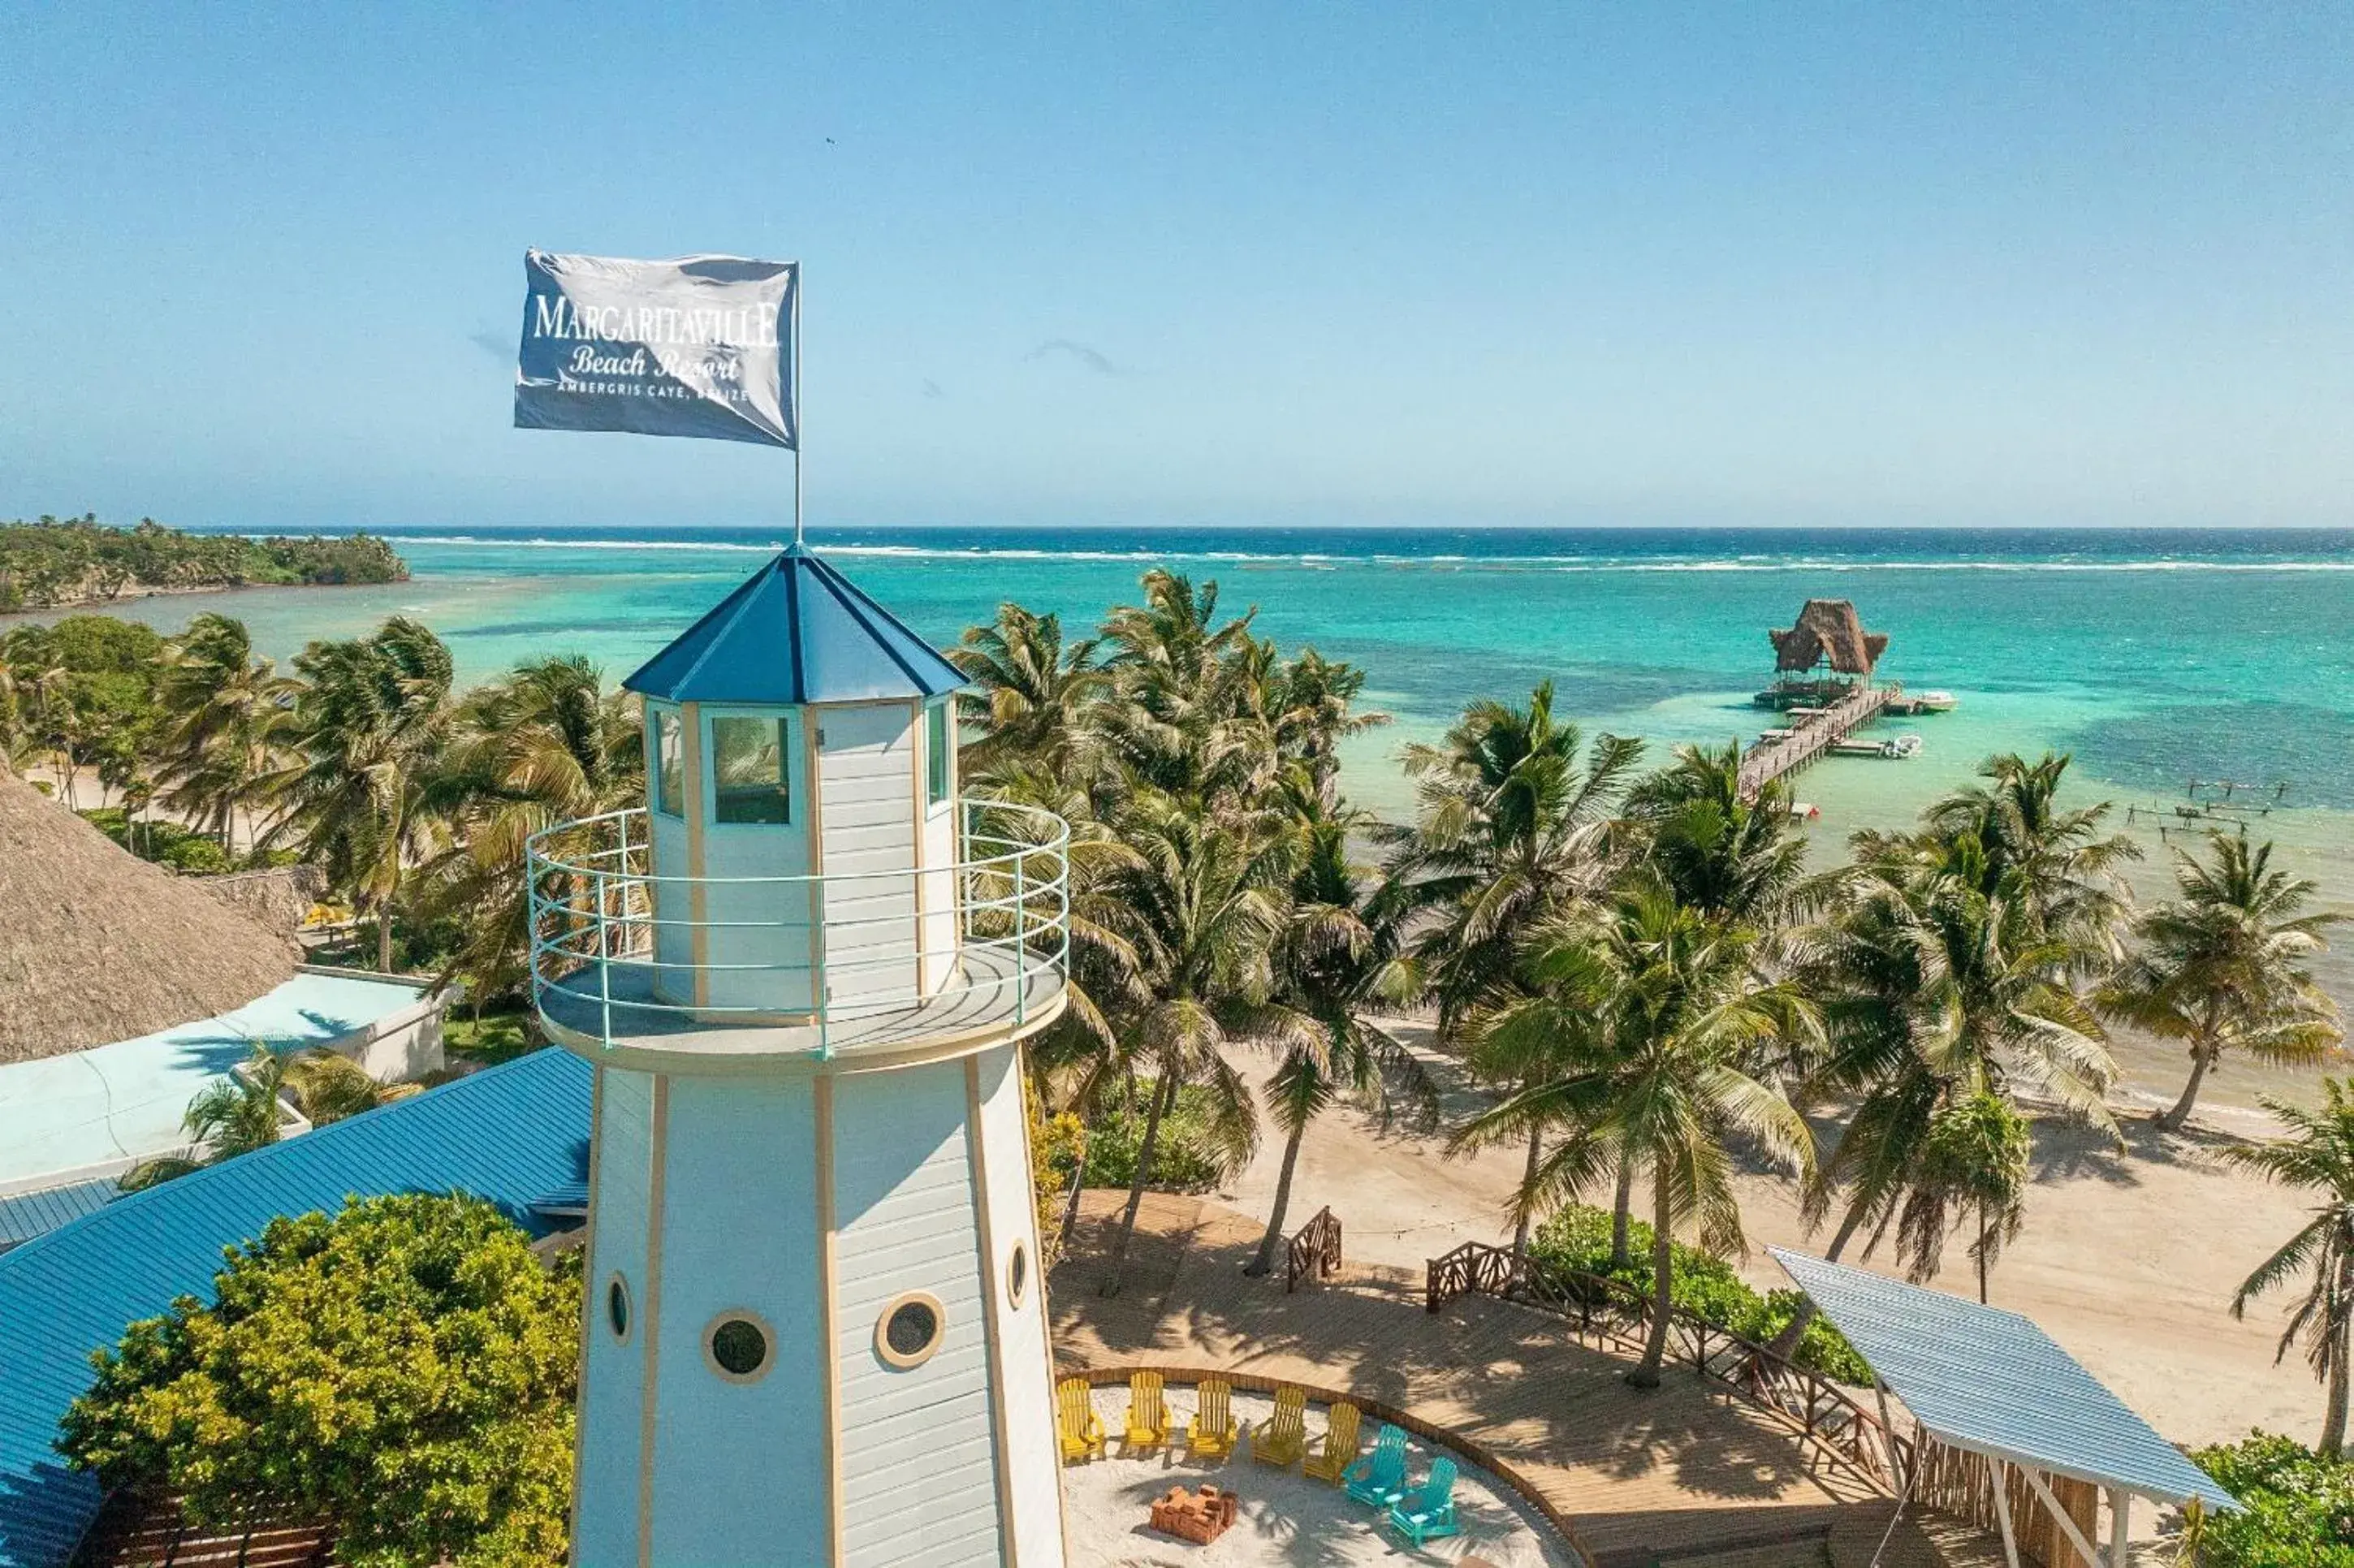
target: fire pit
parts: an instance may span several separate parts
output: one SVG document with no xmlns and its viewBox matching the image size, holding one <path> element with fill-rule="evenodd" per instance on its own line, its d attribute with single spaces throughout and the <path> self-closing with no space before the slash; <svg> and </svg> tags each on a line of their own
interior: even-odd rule
<svg viewBox="0 0 2354 1568">
<path fill-rule="evenodd" d="M 1235 1493 L 1214 1485 L 1203 1485 L 1195 1492 L 1176 1487 L 1149 1506 L 1150 1528 L 1204 1546 L 1214 1542 L 1235 1521 L 1238 1503 Z"/>
</svg>

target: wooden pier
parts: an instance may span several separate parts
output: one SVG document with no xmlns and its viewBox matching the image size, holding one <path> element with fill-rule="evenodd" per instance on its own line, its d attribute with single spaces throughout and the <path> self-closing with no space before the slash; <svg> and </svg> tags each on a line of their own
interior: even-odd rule
<svg viewBox="0 0 2354 1568">
<path fill-rule="evenodd" d="M 1740 800 L 1753 803 L 1769 782 L 1810 764 L 1876 716 L 1903 693 L 1901 685 L 1892 684 L 1861 688 L 1831 706 L 1806 717 L 1787 737 L 1758 745 L 1742 760 L 1738 787 Z"/>
</svg>

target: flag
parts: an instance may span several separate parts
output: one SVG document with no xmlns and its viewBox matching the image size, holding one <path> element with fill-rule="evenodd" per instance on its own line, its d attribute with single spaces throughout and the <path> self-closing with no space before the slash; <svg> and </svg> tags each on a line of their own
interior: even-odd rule
<svg viewBox="0 0 2354 1568">
<path fill-rule="evenodd" d="M 798 450 L 797 387 L 793 384 L 798 264 L 712 256 L 648 261 L 533 251 L 525 257 L 527 286 L 514 396 L 514 425 L 523 429 L 614 431 L 747 441 Z"/>
</svg>

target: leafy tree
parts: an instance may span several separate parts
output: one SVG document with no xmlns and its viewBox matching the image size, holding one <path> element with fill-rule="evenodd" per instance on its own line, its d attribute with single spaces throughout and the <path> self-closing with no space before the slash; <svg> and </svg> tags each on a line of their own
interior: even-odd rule
<svg viewBox="0 0 2354 1568">
<path fill-rule="evenodd" d="M 1257 1140 L 1249 1088 L 1224 1054 L 1230 1038 L 1304 1033 L 1297 1015 L 1268 1007 L 1273 987 L 1271 951 L 1284 923 L 1285 844 L 1262 820 L 1208 818 L 1200 806 L 1147 788 L 1123 808 L 1119 826 L 1137 861 L 1118 875 L 1117 925 L 1137 956 L 1141 1002 L 1120 1020 L 1118 1033 L 1126 1057 L 1150 1073 L 1154 1081 L 1134 1178 L 1108 1261 L 1102 1293 L 1118 1294 L 1143 1192 L 1150 1187 L 1161 1125 L 1182 1086 L 1198 1085 L 1209 1093 L 1211 1125 L 1233 1162 L 1246 1160 Z"/>
<path fill-rule="evenodd" d="M 1276 998 L 1300 1022 L 1266 1089 L 1268 1111 L 1286 1139 L 1273 1202 L 1258 1252 L 1246 1271 L 1258 1276 L 1271 1272 L 1282 1240 L 1299 1149 L 1309 1124 L 1344 1095 L 1369 1105 L 1384 1121 L 1398 1111 L 1426 1128 L 1437 1119 L 1437 1091 L 1422 1064 L 1373 1016 L 1381 1004 L 1394 1001 L 1402 982 L 1399 931 L 1373 908 L 1376 884 L 1350 861 L 1350 836 L 1365 822 L 1360 814 L 1325 800 L 1328 792 L 1304 764 L 1297 766 L 1289 795 L 1298 845 L 1289 914 L 1276 952 Z"/>
<path fill-rule="evenodd" d="M 1720 749 L 1679 747 L 1672 765 L 1638 781 L 1628 793 L 1626 815 L 1646 832 L 1645 857 L 1681 905 L 1718 919 L 1738 920 L 1769 931 L 1790 912 L 1805 884 L 1806 840 L 1792 822 L 1787 779 L 1774 779 L 1753 800 L 1744 799 L 1740 785 L 1742 748 L 1737 740 Z"/>
<path fill-rule="evenodd" d="M 186 1108 L 182 1125 L 198 1156 L 166 1156 L 135 1165 L 119 1183 L 126 1191 L 139 1191 L 280 1141 L 286 1108 L 296 1109 L 314 1126 L 326 1124 L 416 1092 L 419 1086 L 382 1084 L 350 1059 L 324 1049 L 281 1053 L 257 1043 L 244 1065 L 198 1091 Z"/>
<path fill-rule="evenodd" d="M 2342 1040 L 2335 1005 L 2316 984 L 2305 960 L 2326 945 L 2320 933 L 2340 917 L 2329 913 L 2301 914 L 2316 892 L 2316 883 L 2271 867 L 2272 843 L 2251 847 L 2243 835 L 2211 834 L 2209 861 L 2176 852 L 2175 875 L 2181 896 L 2146 912 L 2134 926 L 2139 946 L 2097 993 L 2096 1003 L 2109 1015 L 2161 1038 L 2184 1044 L 2192 1060 L 2190 1075 L 2178 1103 L 2158 1119 L 2163 1128 L 2179 1128 L 2188 1121 L 2206 1073 L 2223 1054 L 2233 1050 L 2275 1065 L 2306 1065 L 2324 1060 Z"/>
<path fill-rule="evenodd" d="M 449 800 L 437 774 L 451 738 L 452 664 L 446 647 L 422 623 L 396 616 L 366 640 L 313 643 L 294 662 L 305 683 L 298 702 L 297 760 L 272 778 L 269 790 L 284 812 L 263 842 L 291 838 L 377 927 L 377 965 L 391 968 L 393 913 L 408 871 L 447 848 Z"/>
<path fill-rule="evenodd" d="M 1638 1388 L 1659 1385 L 1674 1292 L 1671 1241 L 1679 1224 L 1696 1224 L 1703 1246 L 1720 1253 L 1744 1245 L 1730 1144 L 1736 1138 L 1804 1174 L 1812 1172 L 1813 1141 L 1803 1119 L 1778 1090 L 1749 1071 L 1766 1042 L 1809 1026 L 1808 1006 L 1793 987 L 1763 981 L 1752 963 L 1755 938 L 1745 928 L 1711 921 L 1652 882 L 1618 894 L 1593 928 L 1549 933 L 1526 959 L 1540 994 L 1571 975 L 1584 977 L 1563 992 L 1593 1001 L 1604 1022 L 1595 1028 L 1566 1031 L 1555 1003 L 1507 1002 L 1493 1033 L 1525 1031 L 1545 1038 L 1546 1074 L 1474 1119 L 1463 1138 L 1475 1143 L 1518 1136 L 1530 1125 L 1569 1129 L 1538 1165 L 1519 1200 L 1524 1209 L 1549 1208 L 1579 1197 L 1628 1165 L 1650 1174 L 1654 1240 L 1651 1324 L 1642 1359 L 1628 1378 Z"/>
<path fill-rule="evenodd" d="M 533 1255 L 525 1234 L 486 1202 L 469 1197 L 412 1194 L 353 1201 L 338 1214 L 273 1220 L 257 1241 L 228 1250 L 212 1306 L 184 1296 L 163 1316 L 133 1324 L 117 1349 L 96 1352 L 97 1382 L 66 1414 L 59 1448 L 110 1487 L 139 1481 L 172 1489 L 197 1523 L 225 1525 L 259 1511 L 323 1522 L 339 1535 L 339 1560 L 364 1568 L 448 1563 L 461 1568 L 561 1563 L 566 1552 L 580 1306 L 577 1259 L 553 1274 Z"/>
<path fill-rule="evenodd" d="M 2231 1303 L 2233 1317 L 2243 1317 L 2250 1301 L 2305 1277 L 2307 1282 L 2276 1348 L 2276 1361 L 2302 1340 L 2309 1364 L 2327 1387 L 2328 1396 L 2317 1453 L 2334 1461 L 2344 1453 L 2349 1414 L 2349 1330 L 2354 1330 L 2354 1092 L 2340 1079 L 2323 1079 L 2323 1107 L 2315 1112 L 2270 1097 L 2261 1103 L 2289 1129 L 2286 1137 L 2262 1144 L 2226 1147 L 2223 1158 L 2287 1185 L 2312 1190 L 2318 1199 L 2311 1220 L 2244 1279 Z"/>
<path fill-rule="evenodd" d="M 423 868 L 413 904 L 423 921 L 455 920 L 461 935 L 437 979 L 462 980 L 473 1007 L 520 989 L 527 979 L 529 902 L 524 844 L 536 832 L 642 801 L 645 785 L 642 710 L 632 695 L 604 687 L 599 669 L 584 658 L 570 655 L 528 662 L 467 695 L 451 717 L 446 749 L 434 758 L 424 793 L 432 810 L 451 822 L 453 840 Z"/>
<path fill-rule="evenodd" d="M 263 783 L 283 764 L 296 722 L 294 683 L 276 674 L 274 661 L 256 655 L 243 622 L 208 611 L 195 618 L 185 634 L 163 649 L 159 696 L 166 716 L 159 754 L 164 770 L 176 780 L 164 798 L 196 821 L 209 823 L 224 851 L 234 854 L 236 817 L 259 806 Z"/>
<path fill-rule="evenodd" d="M 1098 664 L 1099 641 L 1090 638 L 1066 644 L 1058 615 L 1039 615 L 1010 601 L 1000 606 L 993 625 L 969 628 L 948 656 L 977 688 L 968 702 L 968 716 L 981 724 L 981 732 L 964 747 L 961 760 L 967 779 L 987 776 L 1002 759 L 1014 758 L 1059 773 L 1071 766 L 1093 736 L 1092 709 L 1109 691 L 1109 676 Z"/>
<path fill-rule="evenodd" d="M 1525 708 L 1491 701 L 1473 702 L 1439 747 L 1409 746 L 1405 768 L 1416 783 L 1416 821 L 1411 829 L 1388 834 L 1390 897 L 1423 922 L 1410 952 L 1426 991 L 1437 1006 L 1442 1038 L 1450 1037 L 1471 1010 L 1495 1002 L 1512 984 L 1521 938 L 1533 927 L 1607 888 L 1618 866 L 1613 853 L 1614 809 L 1641 749 L 1641 741 L 1602 735 L 1580 762 L 1582 735 L 1575 725 L 1554 717 L 1553 685 L 1537 686 Z"/>
</svg>

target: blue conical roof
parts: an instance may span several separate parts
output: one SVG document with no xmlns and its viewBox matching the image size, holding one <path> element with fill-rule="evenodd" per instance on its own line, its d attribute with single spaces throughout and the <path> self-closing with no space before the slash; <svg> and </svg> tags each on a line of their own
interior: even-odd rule
<svg viewBox="0 0 2354 1568">
<path fill-rule="evenodd" d="M 965 677 L 922 639 L 801 543 L 787 548 L 623 683 L 626 688 L 655 699 L 776 705 L 941 696 L 966 684 Z"/>
</svg>

